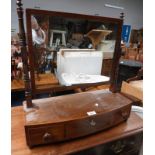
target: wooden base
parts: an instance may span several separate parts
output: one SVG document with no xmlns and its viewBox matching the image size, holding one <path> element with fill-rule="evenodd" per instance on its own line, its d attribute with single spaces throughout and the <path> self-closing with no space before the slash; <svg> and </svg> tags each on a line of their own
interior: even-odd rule
<svg viewBox="0 0 155 155">
<path fill-rule="evenodd" d="M 26 102 L 23 102 L 23 108 L 24 112 L 28 113 L 31 112 L 32 112 L 36 110 L 40 108 L 35 104 L 31 103 L 33 104 L 33 107 L 29 108 L 27 106 Z"/>
<path fill-rule="evenodd" d="M 97 91 L 80 93 L 76 94 L 49 98 L 36 100 L 33 100 L 34 108 L 28 109 L 25 110 L 26 114 L 26 122 L 25 127 L 27 144 L 30 147 L 41 144 L 53 143 L 56 142 L 63 141 L 88 135 L 111 127 L 120 123 L 126 120 L 129 116 L 131 108 L 132 101 L 128 99 L 122 95 L 118 93 L 115 94 L 108 91 L 99 90 Z"/>
<path fill-rule="evenodd" d="M 143 132 L 143 120 L 137 115 L 133 112 L 132 111 L 128 120 L 123 122 L 116 126 L 107 130 L 81 138 L 74 139 L 70 141 L 62 142 L 54 144 L 44 145 L 37 147 L 32 148 L 34 149 L 29 149 L 29 148 L 26 144 L 24 127 L 25 121 L 25 113 L 22 106 L 11 107 L 11 147 L 11 154 L 14 155 L 50 155 L 48 154 L 56 155 L 69 154 L 81 151 L 86 149 L 95 148 L 95 150 L 97 146 L 106 145 L 111 149 L 110 145 L 109 147 L 109 143 L 114 142 L 116 147 L 116 141 L 120 142 L 121 139 L 126 139 L 128 140 L 125 144 L 129 144 L 130 150 L 132 149 L 133 151 L 133 147 L 137 147 L 137 144 L 134 138 L 134 143 L 129 143 L 129 140 L 127 138 L 128 136 L 130 139 L 131 136 L 136 135 Z M 123 146 L 124 144 L 124 140 L 123 141 Z M 104 147 L 107 149 L 107 146 Z M 104 154 L 107 155 L 107 152 Z"/>
</svg>

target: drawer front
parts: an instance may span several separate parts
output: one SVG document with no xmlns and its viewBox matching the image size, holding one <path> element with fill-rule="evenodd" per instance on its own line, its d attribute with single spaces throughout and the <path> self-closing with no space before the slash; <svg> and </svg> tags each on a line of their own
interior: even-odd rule
<svg viewBox="0 0 155 155">
<path fill-rule="evenodd" d="M 59 141 L 62 141 L 64 138 L 64 125 L 50 125 L 52 126 L 48 125 L 50 126 L 38 127 L 25 127 L 26 132 L 27 136 L 26 135 L 27 139 L 27 142 L 29 146 L 33 146 L 35 145 L 51 143 Z"/>
<path fill-rule="evenodd" d="M 31 147 L 36 145 L 52 143 L 62 141 L 80 137 L 88 135 L 105 129 L 112 127 L 125 120 L 129 117 L 130 111 L 131 106 L 126 106 L 126 107 L 119 109 L 106 113 L 98 115 L 91 116 L 83 118 L 83 119 L 66 122 L 65 122 L 62 124 L 55 124 L 39 126 L 25 126 L 26 136 L 27 144 Z"/>
<path fill-rule="evenodd" d="M 65 125 L 66 131 L 66 139 L 70 139 L 82 136 L 89 135 L 89 134 L 97 132 L 111 127 L 121 122 L 122 122 L 128 118 L 130 113 L 130 109 L 131 108 L 127 107 L 126 108 L 118 110 L 112 111 L 112 112 L 100 115 L 93 116 L 79 120 L 77 120 L 69 122 Z"/>
</svg>

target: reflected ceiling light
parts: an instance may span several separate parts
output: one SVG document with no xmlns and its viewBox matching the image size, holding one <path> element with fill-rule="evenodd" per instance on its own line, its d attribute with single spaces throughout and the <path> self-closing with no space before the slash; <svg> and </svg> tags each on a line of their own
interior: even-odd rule
<svg viewBox="0 0 155 155">
<path fill-rule="evenodd" d="M 105 7 L 110 7 L 111 8 L 124 10 L 124 7 L 122 7 L 114 5 L 109 4 L 105 4 Z"/>
</svg>

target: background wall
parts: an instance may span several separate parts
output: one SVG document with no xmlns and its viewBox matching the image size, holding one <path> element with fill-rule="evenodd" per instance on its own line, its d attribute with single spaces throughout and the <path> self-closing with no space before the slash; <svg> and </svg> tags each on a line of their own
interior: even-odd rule
<svg viewBox="0 0 155 155">
<path fill-rule="evenodd" d="M 40 7 L 40 9 L 45 10 L 68 12 L 84 14 L 88 14 L 93 15 L 97 14 L 101 16 L 105 16 L 119 18 L 121 12 L 123 11 L 125 14 L 125 19 L 124 24 L 131 25 L 133 30 L 134 29 L 139 29 L 143 27 L 143 0 L 23 0 L 23 4 L 24 8 L 31 8 Z M 16 0 L 11 0 L 11 28 L 15 30 L 15 32 L 18 32 L 18 25 L 16 9 Z M 117 5 L 118 6 L 124 7 L 124 10 L 117 9 L 105 7 L 105 4 Z"/>
</svg>

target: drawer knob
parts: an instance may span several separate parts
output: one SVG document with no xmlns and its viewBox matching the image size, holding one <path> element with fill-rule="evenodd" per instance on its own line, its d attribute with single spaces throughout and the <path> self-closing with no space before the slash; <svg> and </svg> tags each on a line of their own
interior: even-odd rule
<svg viewBox="0 0 155 155">
<path fill-rule="evenodd" d="M 111 150 L 116 154 L 117 154 L 121 153 L 124 149 L 125 145 L 123 141 L 117 141 L 116 143 L 111 146 Z"/>
<path fill-rule="evenodd" d="M 46 142 L 50 141 L 52 137 L 53 136 L 49 133 L 45 133 L 43 136 L 43 141 Z"/>
<path fill-rule="evenodd" d="M 122 117 L 125 119 L 129 118 L 128 117 L 128 112 L 124 111 L 126 112 L 122 112 Z"/>
<path fill-rule="evenodd" d="M 96 124 L 97 123 L 93 120 L 91 120 L 90 123 L 91 126 L 95 126 Z"/>
</svg>

